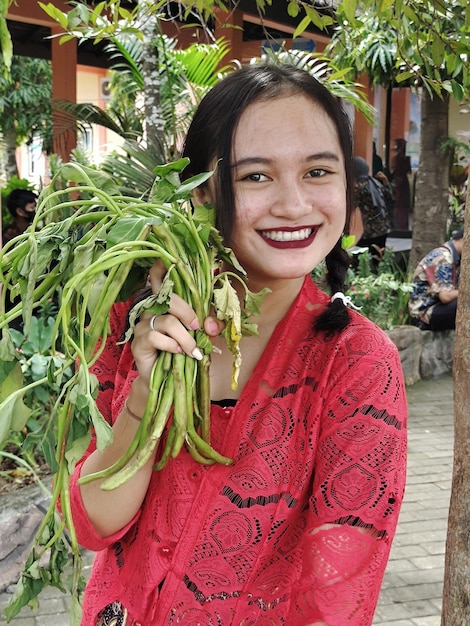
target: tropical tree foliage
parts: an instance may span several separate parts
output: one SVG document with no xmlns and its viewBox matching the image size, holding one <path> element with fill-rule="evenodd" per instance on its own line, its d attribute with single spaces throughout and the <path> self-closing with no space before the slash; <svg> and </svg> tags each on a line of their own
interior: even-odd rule
<svg viewBox="0 0 470 626">
<path fill-rule="evenodd" d="M 52 78 L 51 66 L 48 61 L 41 59 L 13 56 L 9 74 L 0 74 L 0 133 L 3 137 L 5 149 L 5 167 L 7 179 L 18 174 L 15 156 L 16 147 L 25 142 L 30 143 L 39 136 L 43 149 L 48 153 L 51 148 L 51 112 Z"/>
<path fill-rule="evenodd" d="M 207 89 L 214 85 L 229 68 L 220 66 L 228 51 L 228 44 L 222 39 L 210 44 L 195 43 L 184 49 L 177 48 L 177 41 L 162 34 L 154 42 L 155 53 L 159 61 L 157 69 L 160 95 L 161 135 L 157 141 L 146 141 L 148 145 L 159 145 L 160 162 L 170 159 L 175 146 L 185 132 L 196 106 Z M 147 95 L 144 86 L 144 42 L 139 38 L 126 35 L 122 35 L 111 40 L 107 47 L 107 51 L 113 63 L 110 72 L 110 99 L 105 110 L 91 103 L 75 103 L 63 101 L 54 102 L 54 106 L 70 115 L 78 123 L 81 130 L 90 124 L 102 125 L 127 140 L 131 139 L 138 140 L 144 137 L 144 130 L 146 119 L 143 94 Z"/>
<path fill-rule="evenodd" d="M 343 2 L 338 6 L 337 23 L 329 50 L 341 67 L 350 68 L 354 76 L 365 73 L 373 84 L 389 88 L 394 85 L 408 86 L 422 93 L 420 163 L 416 181 L 413 221 L 413 243 L 410 259 L 412 267 L 427 252 L 445 239 L 449 212 L 448 193 L 449 183 L 448 168 L 442 166 L 443 153 L 441 148 L 448 138 L 448 115 L 450 94 L 460 102 L 469 90 L 468 58 L 470 54 L 469 21 L 470 12 L 466 3 L 454 0 L 416 0 L 412 2 L 377 3 L 373 5 L 369 2 Z"/>
</svg>

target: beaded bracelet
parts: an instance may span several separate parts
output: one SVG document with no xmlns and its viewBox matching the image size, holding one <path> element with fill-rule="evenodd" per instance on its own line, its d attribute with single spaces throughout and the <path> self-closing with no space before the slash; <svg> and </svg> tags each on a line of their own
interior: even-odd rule
<svg viewBox="0 0 470 626">
<path fill-rule="evenodd" d="M 128 405 L 127 399 L 126 399 L 124 404 L 124 408 L 128 415 L 132 418 L 137 421 L 141 421 L 142 419 L 143 418 L 138 416 L 138 415 L 131 411 Z"/>
</svg>

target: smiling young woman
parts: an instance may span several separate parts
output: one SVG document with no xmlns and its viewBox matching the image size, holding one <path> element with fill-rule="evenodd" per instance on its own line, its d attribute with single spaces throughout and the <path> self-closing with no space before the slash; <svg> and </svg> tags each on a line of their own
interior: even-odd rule
<svg viewBox="0 0 470 626">
<path fill-rule="evenodd" d="M 403 497 L 406 461 L 406 402 L 398 352 L 384 333 L 361 315 L 346 308 L 341 294 L 349 260 L 340 243 L 351 213 L 352 145 L 347 116 L 328 90 L 303 70 L 287 66 L 255 65 L 238 70 L 212 89 L 201 102 L 188 133 L 183 153 L 190 158 L 187 177 L 215 168 L 214 177 L 194 195 L 199 202 L 214 202 L 218 228 L 245 268 L 251 290 L 270 287 L 257 320 L 259 335 L 241 340 L 243 359 L 237 391 L 230 388 L 232 360 L 215 319 L 197 320 L 188 304 L 174 297 L 168 315 L 144 319 L 137 325 L 132 347 L 118 344 L 129 306 L 116 304 L 111 320 L 112 332 L 94 369 L 100 381 L 99 408 L 114 426 L 114 443 L 101 453 L 92 446 L 76 470 L 70 489 L 78 539 L 88 548 L 98 551 L 85 595 L 83 624 L 165 624 L 235 626 L 263 625 L 304 626 L 315 624 L 366 626 L 371 624 Z M 193 330 L 202 326 L 216 346 L 211 365 L 211 442 L 223 454 L 235 460 L 232 466 L 198 464 L 185 449 L 160 471 L 153 471 L 154 458 L 127 483 L 111 492 L 103 492 L 98 482 L 77 486 L 77 478 L 109 466 L 129 444 L 138 422 L 128 414 L 142 415 L 147 400 L 150 372 L 158 351 L 181 351 L 196 358 Z M 313 283 L 309 273 L 326 258 L 330 296 Z M 162 268 L 152 271 L 153 289 L 158 289 Z"/>
</svg>

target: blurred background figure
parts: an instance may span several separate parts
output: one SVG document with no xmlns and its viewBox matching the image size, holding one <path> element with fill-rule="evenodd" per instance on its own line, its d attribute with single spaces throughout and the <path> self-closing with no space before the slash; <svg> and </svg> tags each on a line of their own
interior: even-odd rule
<svg viewBox="0 0 470 626">
<path fill-rule="evenodd" d="M 24 232 L 34 219 L 37 203 L 37 196 L 32 190 L 16 188 L 9 195 L 6 202 L 9 211 L 12 217 L 12 221 L 2 227 L 2 246 L 8 242 Z M 5 302 L 5 312 L 7 312 L 22 301 L 20 295 L 11 300 L 8 293 Z M 17 317 L 9 326 L 21 332 L 23 324 L 21 317 Z"/>
<path fill-rule="evenodd" d="M 398 230 L 405 231 L 409 231 L 409 218 L 411 210 L 411 198 L 409 178 L 408 177 L 411 172 L 411 161 L 410 157 L 406 155 L 406 139 L 400 138 L 395 140 L 394 149 L 394 154 L 391 160 L 390 168 L 391 172 L 391 181 L 393 185 L 393 193 L 395 208 L 395 224 L 392 226 Z"/>
<path fill-rule="evenodd" d="M 379 172 L 383 172 L 384 170 L 383 162 L 381 157 L 380 156 L 377 152 L 376 147 L 376 143 L 374 140 L 373 145 L 372 168 L 372 175 L 374 176 Z"/>
<path fill-rule="evenodd" d="M 369 173 L 369 164 L 361 157 L 354 157 L 353 163 L 354 167 L 354 206 L 359 209 L 362 220 L 363 233 L 357 245 L 369 248 L 372 269 L 376 269 L 386 244 L 387 235 L 391 229 L 391 213 L 393 209 L 393 201 L 391 185 L 384 173 L 379 171 L 374 178 Z"/>
<path fill-rule="evenodd" d="M 37 195 L 30 190 L 17 188 L 11 192 L 7 199 L 7 207 L 13 219 L 11 223 L 2 228 L 2 239 L 4 244 L 25 231 L 34 219 L 37 203 Z"/>
</svg>

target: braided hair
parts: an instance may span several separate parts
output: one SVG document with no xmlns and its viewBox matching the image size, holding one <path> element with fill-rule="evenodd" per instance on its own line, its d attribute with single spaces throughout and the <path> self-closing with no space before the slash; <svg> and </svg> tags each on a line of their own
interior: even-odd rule
<svg viewBox="0 0 470 626">
<path fill-rule="evenodd" d="M 348 254 L 341 246 L 341 242 L 337 242 L 335 246 L 325 259 L 327 271 L 326 278 L 331 294 L 340 293 L 344 291 L 344 287 L 346 275 L 350 262 L 350 258 Z M 346 307 L 343 300 L 339 298 L 337 299 L 332 299 L 324 311 L 316 318 L 314 328 L 318 331 L 329 335 L 342 330 L 347 326 L 350 320 L 349 310 Z"/>
</svg>

